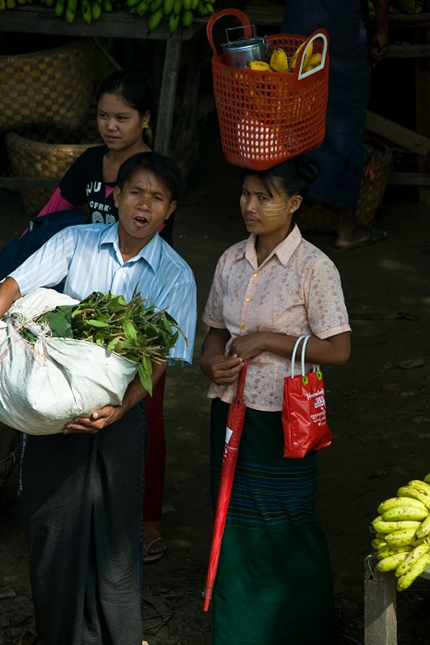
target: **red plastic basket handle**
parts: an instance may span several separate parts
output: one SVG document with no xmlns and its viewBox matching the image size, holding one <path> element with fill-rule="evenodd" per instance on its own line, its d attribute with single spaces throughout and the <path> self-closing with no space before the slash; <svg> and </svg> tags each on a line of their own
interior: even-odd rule
<svg viewBox="0 0 430 645">
<path fill-rule="evenodd" d="M 233 15 L 239 19 L 244 27 L 244 33 L 247 38 L 252 38 L 253 34 L 251 26 L 247 15 L 243 12 L 237 9 L 229 8 L 218 12 L 212 15 L 207 24 L 206 31 L 208 39 L 212 49 L 215 56 L 219 54 L 218 53 L 214 44 L 212 36 L 212 31 L 214 23 L 220 18 L 225 16 L 229 16 Z"/>
<path fill-rule="evenodd" d="M 305 42 L 306 44 L 302 48 L 297 57 L 297 62 L 294 70 L 297 74 L 298 80 L 302 80 L 301 79 L 311 75 L 325 66 L 329 41 L 329 37 L 327 31 L 323 29 L 317 29 Z M 308 72 L 304 72 L 302 68 L 303 65 L 305 52 L 309 44 L 318 38 L 321 38 L 323 41 L 323 47 L 322 58 L 320 66 L 314 70 Z"/>
</svg>

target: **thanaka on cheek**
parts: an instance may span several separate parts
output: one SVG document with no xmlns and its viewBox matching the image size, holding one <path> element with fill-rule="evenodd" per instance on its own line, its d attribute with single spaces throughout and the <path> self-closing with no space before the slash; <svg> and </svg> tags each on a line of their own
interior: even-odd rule
<svg viewBox="0 0 430 645">
<path fill-rule="evenodd" d="M 270 201 L 263 205 L 263 211 L 265 215 L 268 219 L 276 219 L 286 215 L 288 211 L 285 204 L 276 204 Z"/>
</svg>

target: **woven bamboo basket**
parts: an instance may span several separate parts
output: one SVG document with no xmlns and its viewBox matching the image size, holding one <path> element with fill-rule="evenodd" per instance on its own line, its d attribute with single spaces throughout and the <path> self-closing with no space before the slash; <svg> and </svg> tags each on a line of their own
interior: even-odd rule
<svg viewBox="0 0 430 645">
<path fill-rule="evenodd" d="M 379 161 L 369 163 L 365 165 L 356 215 L 356 223 L 369 226 L 374 222 L 377 211 L 383 199 L 392 165 L 392 152 L 390 148 L 380 141 L 372 137 L 365 137 L 366 144 L 381 152 Z M 336 233 L 338 229 L 339 217 L 339 210 L 316 202 L 306 201 L 299 209 L 297 222 L 302 231 L 324 233 Z"/>
<path fill-rule="evenodd" d="M 64 46 L 29 54 L 5 56 L 0 56 L 0 130 L 10 130 L 29 124 L 76 128 L 84 121 L 94 94 L 94 79 L 92 45 L 88 39 L 78 39 Z"/>
<path fill-rule="evenodd" d="M 88 147 L 102 144 L 97 128 L 95 115 L 89 115 L 84 125 L 74 131 L 60 130 L 55 130 L 47 128 L 34 128 L 16 132 L 7 133 L 5 141 L 14 176 L 22 177 L 60 180 L 71 165 Z M 20 194 L 26 214 L 31 217 L 38 214 L 51 197 L 53 191 L 44 189 L 21 189 Z"/>
</svg>

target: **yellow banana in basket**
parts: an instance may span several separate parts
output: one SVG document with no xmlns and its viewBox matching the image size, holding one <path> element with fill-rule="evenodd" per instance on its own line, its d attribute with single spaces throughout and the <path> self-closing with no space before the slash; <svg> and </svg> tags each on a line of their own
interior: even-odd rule
<svg viewBox="0 0 430 645">
<path fill-rule="evenodd" d="M 270 66 L 272 70 L 277 72 L 282 73 L 288 72 L 289 66 L 288 59 L 285 51 L 281 48 L 275 48 L 271 56 L 270 61 Z"/>
<path fill-rule="evenodd" d="M 302 68 L 305 69 L 309 64 L 309 62 L 313 54 L 313 43 L 309 43 L 305 51 L 303 59 L 303 64 Z M 290 60 L 290 68 L 294 71 L 296 64 L 298 55 L 306 43 L 304 41 L 297 49 L 293 55 Z"/>
<path fill-rule="evenodd" d="M 251 70 L 258 71 L 270 71 L 271 69 L 270 65 L 266 62 L 258 60 L 253 60 L 249 61 L 248 65 Z"/>
</svg>

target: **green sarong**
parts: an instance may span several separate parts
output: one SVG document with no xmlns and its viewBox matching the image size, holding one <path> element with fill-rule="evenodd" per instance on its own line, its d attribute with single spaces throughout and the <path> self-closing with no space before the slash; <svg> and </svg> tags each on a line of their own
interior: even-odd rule
<svg viewBox="0 0 430 645">
<path fill-rule="evenodd" d="M 316 484 L 316 452 L 311 452 L 303 459 L 283 459 L 283 438 L 280 412 L 265 412 L 247 409 L 230 504 L 213 595 L 213 645 L 336 645 L 337 639 L 331 566 L 325 537 L 314 513 L 314 504 Z M 215 506 L 224 445 L 228 405 L 215 398 L 212 404 L 211 423 L 211 469 L 213 501 Z"/>
</svg>

